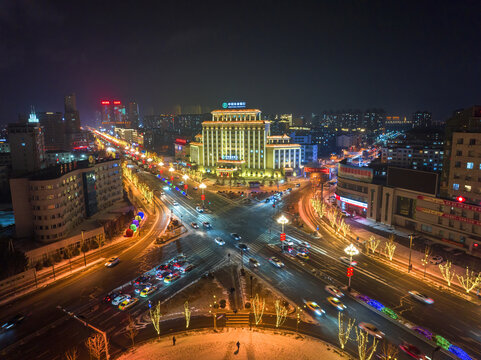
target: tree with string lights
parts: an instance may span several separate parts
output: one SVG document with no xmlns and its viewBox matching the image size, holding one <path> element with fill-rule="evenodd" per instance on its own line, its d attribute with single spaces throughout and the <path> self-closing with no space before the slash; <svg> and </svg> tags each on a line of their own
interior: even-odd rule
<svg viewBox="0 0 481 360">
<path fill-rule="evenodd" d="M 448 286 L 451 286 L 451 282 L 455 275 L 455 271 L 451 269 L 452 265 L 453 264 L 449 261 L 447 261 L 445 265 L 441 264 L 439 264 L 440 271 L 443 277 L 447 282 Z"/>
<path fill-rule="evenodd" d="M 254 298 L 254 299 L 251 300 L 253 312 L 254 312 L 255 324 L 257 325 L 261 322 L 265 307 L 265 300 L 264 298 L 260 298 L 258 294 L 256 294 Z"/>
<path fill-rule="evenodd" d="M 358 348 L 359 360 L 370 360 L 373 356 L 376 350 L 378 343 L 377 339 L 373 338 L 371 347 L 369 344 L 369 337 L 368 333 L 361 329 L 355 328 Z"/>
<path fill-rule="evenodd" d="M 275 301 L 276 319 L 276 328 L 279 328 L 285 321 L 287 316 L 288 310 L 284 305 L 282 305 L 280 300 L 279 299 Z"/>
<path fill-rule="evenodd" d="M 191 315 L 191 309 L 190 311 L 188 301 L 185 301 L 184 306 L 184 314 L 186 322 L 186 329 L 189 328 Z"/>
<path fill-rule="evenodd" d="M 395 235 L 393 234 L 392 233 L 389 237 L 388 241 L 385 244 L 385 250 L 388 257 L 390 261 L 392 261 L 395 250 L 397 246 L 395 242 L 394 243 Z"/>
<path fill-rule="evenodd" d="M 338 313 L 338 337 L 341 348 L 344 349 L 344 348 L 350 337 L 350 334 L 355 322 L 355 319 L 349 317 L 346 326 L 344 323 L 344 317 L 343 313 L 339 312 Z"/>
<path fill-rule="evenodd" d="M 159 300 L 158 303 L 150 309 L 149 314 L 150 312 L 150 318 L 153 325 L 157 333 L 159 338 L 160 338 L 160 320 L 162 316 L 161 311 L 161 305 Z"/>
<path fill-rule="evenodd" d="M 467 293 L 469 293 L 476 287 L 481 283 L 481 273 L 476 274 L 473 270 L 470 272 L 468 267 L 466 267 L 466 274 L 467 275 L 463 276 L 456 275 L 460 283 Z"/>
<path fill-rule="evenodd" d="M 104 337 L 100 334 L 95 334 L 87 339 L 85 343 L 85 344 L 89 351 L 89 354 L 95 358 L 95 359 L 100 360 L 103 352 L 104 354 L 106 347 L 109 345 L 105 343 Z"/>
</svg>

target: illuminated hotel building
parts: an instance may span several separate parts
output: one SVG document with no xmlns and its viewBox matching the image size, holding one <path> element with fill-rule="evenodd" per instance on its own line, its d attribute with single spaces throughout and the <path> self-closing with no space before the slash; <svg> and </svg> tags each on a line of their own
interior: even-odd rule
<svg viewBox="0 0 481 360">
<path fill-rule="evenodd" d="M 199 170 L 210 173 L 214 173 L 221 176 L 238 175 L 246 177 L 281 176 L 293 174 L 300 168 L 301 160 L 301 145 L 290 143 L 290 137 L 286 135 L 270 136 L 270 122 L 261 119 L 261 111 L 257 109 L 232 108 L 223 108 L 225 109 L 212 111 L 212 120 L 202 122 L 202 134 L 196 137 L 196 142 L 190 143 L 190 149 L 191 161 L 199 166 Z M 225 107 L 230 106 L 224 103 Z"/>
<path fill-rule="evenodd" d="M 130 128 L 131 126 L 130 122 L 127 117 L 125 105 L 121 105 L 121 101 L 116 100 L 112 101 L 106 100 L 101 101 L 102 112 L 101 110 L 102 122 L 102 127 L 111 127 Z"/>
</svg>

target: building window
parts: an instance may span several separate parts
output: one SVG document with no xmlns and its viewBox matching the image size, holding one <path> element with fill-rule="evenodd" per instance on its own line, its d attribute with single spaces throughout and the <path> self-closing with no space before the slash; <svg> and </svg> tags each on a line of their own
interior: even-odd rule
<svg viewBox="0 0 481 360">
<path fill-rule="evenodd" d="M 457 144 L 463 144 L 463 138 L 458 138 L 457 140 Z"/>
<path fill-rule="evenodd" d="M 457 163 L 456 161 L 454 167 L 456 168 L 460 168 L 461 166 L 461 162 L 457 161 Z M 415 164 L 414 162 L 413 164 Z"/>
<path fill-rule="evenodd" d="M 459 184 L 454 183 L 453 186 L 453 190 L 459 190 Z"/>
<path fill-rule="evenodd" d="M 476 143 L 476 139 L 470 139 L 469 141 L 469 145 L 475 145 Z"/>
<path fill-rule="evenodd" d="M 464 190 L 467 192 L 471 192 L 472 186 L 470 185 L 464 185 Z"/>
<path fill-rule="evenodd" d="M 466 168 L 469 169 L 473 169 L 474 165 L 474 163 L 472 162 L 467 162 Z"/>
</svg>

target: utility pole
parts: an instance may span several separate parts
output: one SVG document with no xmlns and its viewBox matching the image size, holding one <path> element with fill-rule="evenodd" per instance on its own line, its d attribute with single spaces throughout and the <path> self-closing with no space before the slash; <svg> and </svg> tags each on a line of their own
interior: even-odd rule
<svg viewBox="0 0 481 360">
<path fill-rule="evenodd" d="M 65 313 L 71 317 L 72 317 L 80 322 L 85 326 L 89 327 L 103 336 L 104 340 L 106 359 L 107 360 L 111 359 L 110 358 L 108 347 L 108 343 L 107 336 L 106 332 L 101 330 L 86 322 L 86 321 L 79 318 L 72 312 L 68 311 L 60 306 L 58 304 L 57 308 Z"/>
<path fill-rule="evenodd" d="M 409 259 L 408 270 L 408 274 L 411 271 L 412 267 L 411 260 L 412 250 L 412 246 L 413 234 L 410 234 L 409 237 L 410 241 L 409 254 Z"/>
</svg>

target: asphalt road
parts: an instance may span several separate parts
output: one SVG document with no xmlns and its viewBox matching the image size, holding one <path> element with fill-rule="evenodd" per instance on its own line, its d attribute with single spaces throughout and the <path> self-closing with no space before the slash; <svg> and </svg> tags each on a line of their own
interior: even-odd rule
<svg viewBox="0 0 481 360">
<path fill-rule="evenodd" d="M 140 274 L 180 253 L 184 254 L 197 266 L 194 270 L 173 284 L 161 287 L 150 299 L 155 301 L 167 298 L 211 269 L 226 263 L 230 253 L 230 261 L 242 261 L 240 251 L 236 248 L 237 242 L 230 237 L 231 232 L 238 232 L 251 249 L 244 256 L 246 267 L 248 257 L 256 257 L 262 265 L 253 271 L 297 304 L 302 306 L 303 300 L 316 300 L 326 311 L 326 315 L 319 319 L 319 326 L 314 330 L 324 339 L 337 345 L 337 311 L 324 300 L 329 295 L 324 289 L 329 277 L 344 283 L 346 267 L 338 259 L 342 254 L 343 245 L 329 234 L 323 233 L 322 238 L 317 239 L 291 226 L 286 226 L 286 233 L 296 241 L 308 241 L 312 244 L 311 259 L 303 263 L 280 253 L 277 246 L 281 227 L 274 220 L 279 208 L 273 208 L 270 204 L 254 202 L 245 205 L 206 191 L 207 212 L 200 214 L 194 208 L 200 202 L 200 190 L 192 190 L 193 184 L 189 183 L 188 199 L 170 189 L 161 200 L 188 226 L 192 222 L 210 221 L 213 230 L 190 229 L 187 235 L 163 247 L 152 245 L 155 235 L 142 241 L 121 255 L 122 262 L 111 270 L 98 265 L 82 274 L 75 275 L 33 295 L 18 301 L 11 307 L 2 311 L 2 319 L 20 311 L 30 314 L 23 324 L 15 329 L 0 335 L 0 346 L 4 351 L 1 355 L 8 360 L 18 358 L 19 351 L 26 357 L 38 359 L 61 359 L 63 352 L 72 347 L 84 348 L 83 344 L 90 331 L 57 309 L 57 304 L 67 308 L 108 332 L 113 354 L 119 353 L 129 345 L 123 333 L 127 315 L 109 305 L 101 304 L 101 300 L 107 292 L 132 280 Z M 360 255 L 353 280 L 353 288 L 380 301 L 399 312 L 408 319 L 450 339 L 474 356 L 481 359 L 477 333 L 480 329 L 475 307 L 447 294 L 436 294 L 431 288 Z M 374 311 L 352 299 L 346 297 L 344 301 L 347 306 L 346 315 L 360 321 L 373 323 L 385 333 L 388 340 L 396 344 L 406 341 L 414 344 L 428 354 L 432 351 L 431 345 L 405 328 L 393 323 Z M 154 335 L 152 327 L 145 319 L 147 300 L 141 299 L 128 313 L 136 318 L 143 337 L 147 338 Z M 433 306 L 425 306 L 406 297 L 407 290 L 415 289 L 425 292 L 437 301 Z M 274 255 L 282 258 L 287 266 L 280 270 L 269 263 L 268 258 Z M 162 187 L 159 180 L 148 174 L 142 174 L 153 186 Z M 226 242 L 226 246 L 218 246 L 213 239 L 220 235 Z M 322 271 L 323 277 L 311 275 L 312 266 Z M 447 355 L 437 352 L 435 359 L 448 359 Z M 301 191 L 295 190 L 290 196 L 294 201 Z M 348 349 L 354 353 L 354 341 Z M 399 359 L 408 359 L 402 353 Z M 179 205 L 173 205 L 174 199 Z"/>
</svg>

